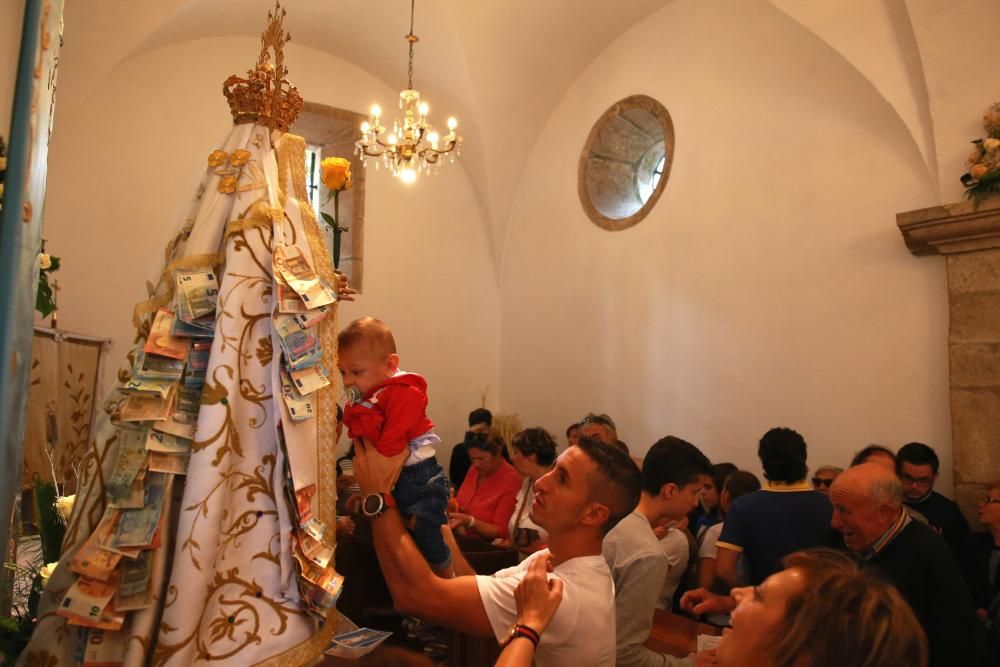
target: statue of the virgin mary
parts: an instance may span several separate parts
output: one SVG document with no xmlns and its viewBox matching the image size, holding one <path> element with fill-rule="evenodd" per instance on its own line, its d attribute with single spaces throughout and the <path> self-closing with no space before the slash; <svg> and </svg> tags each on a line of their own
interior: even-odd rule
<svg viewBox="0 0 1000 667">
<path fill-rule="evenodd" d="M 81 483 L 64 542 L 63 555 L 44 592 L 34 635 L 19 661 L 25 665 L 126 664 L 304 665 L 325 650 L 337 624 L 335 605 L 341 581 L 332 564 L 336 516 L 335 459 L 337 297 L 351 292 L 333 264 L 306 195 L 304 140 L 286 132 L 302 107 L 302 99 L 285 78 L 283 12 L 277 6 L 263 35 L 260 58 L 246 78 L 232 76 L 223 84 L 235 124 L 220 146 L 209 148 L 206 170 L 191 209 L 167 247 L 160 282 L 134 312 L 140 346 L 129 355 L 129 365 L 99 421 L 81 470 Z"/>
</svg>

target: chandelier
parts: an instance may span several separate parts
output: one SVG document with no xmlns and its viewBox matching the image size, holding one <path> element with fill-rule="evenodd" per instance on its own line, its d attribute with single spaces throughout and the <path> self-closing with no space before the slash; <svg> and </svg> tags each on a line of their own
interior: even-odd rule
<svg viewBox="0 0 1000 667">
<path fill-rule="evenodd" d="M 414 44 L 420 39 L 413 33 L 415 0 L 411 0 L 411 17 L 410 32 L 404 37 L 409 45 L 408 88 L 400 92 L 399 107 L 405 112 L 402 121 L 394 120 L 391 133 L 381 123 L 381 108 L 376 104 L 371 107 L 369 120 L 361 123 L 361 137 L 356 143 L 356 149 L 363 165 L 368 157 L 376 158 L 376 169 L 380 163 L 407 184 L 414 182 L 418 174 L 437 166 L 442 155 L 452 153 L 451 160 L 458 154 L 462 138 L 456 135 L 457 120 L 450 116 L 447 121 L 448 133 L 442 137 L 434 131 L 428 121 L 429 105 L 420 99 L 420 93 L 413 87 L 413 64 Z"/>
</svg>

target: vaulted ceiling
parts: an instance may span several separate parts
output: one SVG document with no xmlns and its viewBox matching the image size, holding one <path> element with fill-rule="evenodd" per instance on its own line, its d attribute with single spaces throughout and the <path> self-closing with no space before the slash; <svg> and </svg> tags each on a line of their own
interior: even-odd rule
<svg viewBox="0 0 1000 667">
<path fill-rule="evenodd" d="M 521 168 L 557 104 L 582 71 L 609 46 L 650 15 L 682 0 L 505 0 L 420 0 L 416 6 L 415 31 L 421 38 L 416 48 L 415 83 L 439 114 L 450 113 L 459 117 L 465 142 L 462 161 L 477 194 L 487 225 L 495 263 L 500 264 L 511 203 L 517 192 Z M 984 0 L 842 0 L 701 0 L 716 2 L 762 2 L 786 14 L 815 36 L 816 48 L 831 48 L 875 88 L 894 109 L 912 137 L 934 182 L 940 182 L 940 174 L 954 172 L 954 158 L 942 163 L 935 123 L 955 115 L 954 102 L 964 84 L 954 82 L 954 47 L 989 48 L 991 35 L 984 26 L 1000 24 L 982 15 Z M 72 99 L 82 100 L 120 62 L 150 50 L 198 38 L 258 35 L 273 0 L 159 0 L 155 3 L 107 0 L 98 3 L 67 3 L 66 23 L 73 40 L 84 42 L 92 60 L 86 73 L 59 84 L 78 88 Z M 406 86 L 406 42 L 410 4 L 404 0 L 286 0 L 286 24 L 294 43 L 321 50 L 361 68 L 397 90 Z M 305 64 L 290 61 L 291 77 Z M 969 110 L 973 132 L 979 108 Z M 127 30 L 107 29 L 108 25 L 128 26 Z"/>
</svg>

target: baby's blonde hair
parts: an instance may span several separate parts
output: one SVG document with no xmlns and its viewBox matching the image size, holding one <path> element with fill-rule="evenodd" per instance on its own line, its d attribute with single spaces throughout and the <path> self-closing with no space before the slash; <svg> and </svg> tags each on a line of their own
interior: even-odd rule
<svg viewBox="0 0 1000 667">
<path fill-rule="evenodd" d="M 366 345 L 370 351 L 385 357 L 396 353 L 396 347 L 391 330 L 385 323 L 378 319 L 369 316 L 360 318 L 353 321 L 338 334 L 338 349 L 342 351 L 361 345 Z"/>
</svg>

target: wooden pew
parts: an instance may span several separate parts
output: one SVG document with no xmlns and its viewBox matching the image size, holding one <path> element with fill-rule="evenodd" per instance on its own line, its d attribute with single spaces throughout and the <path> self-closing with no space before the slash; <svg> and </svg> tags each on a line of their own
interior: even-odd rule
<svg viewBox="0 0 1000 667">
<path fill-rule="evenodd" d="M 719 627 L 699 622 L 694 619 L 667 611 L 657 609 L 654 613 L 654 619 L 650 635 L 645 644 L 650 650 L 683 658 L 696 650 L 697 646 L 697 636 L 701 634 L 718 636 L 722 633 Z"/>
</svg>

